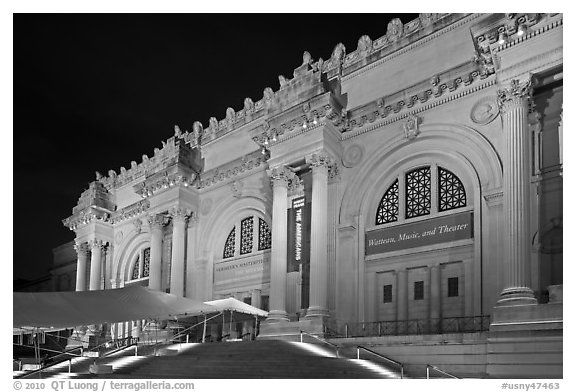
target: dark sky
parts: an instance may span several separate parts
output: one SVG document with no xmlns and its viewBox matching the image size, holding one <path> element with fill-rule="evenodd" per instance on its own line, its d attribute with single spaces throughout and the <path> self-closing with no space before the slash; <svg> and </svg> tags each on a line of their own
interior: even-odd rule
<svg viewBox="0 0 576 392">
<path fill-rule="evenodd" d="M 344 43 L 348 53 L 356 49 L 358 39 L 365 34 L 375 39 L 385 34 L 388 21 L 393 17 L 400 17 L 404 23 L 416 18 L 418 14 L 272 14 L 202 14 L 118 15 L 100 14 L 32 15 L 16 14 L 14 18 L 14 127 L 13 131 L 14 173 L 14 278 L 35 279 L 46 274 L 52 262 L 52 249 L 74 239 L 74 233 L 62 225 L 61 220 L 69 216 L 81 193 L 95 177 L 95 170 L 105 174 L 111 169 L 118 172 L 121 166 L 129 167 L 132 160 L 140 162 L 142 154 L 153 155 L 153 149 L 173 135 L 175 123 L 183 130 L 191 130 L 193 121 L 200 120 L 206 127 L 210 116 L 222 119 L 228 106 L 241 110 L 245 96 L 259 101 L 265 87 L 279 88 L 278 75 L 292 76 L 293 69 L 301 64 L 303 51 L 308 50 L 314 59 L 327 59 L 338 42 Z"/>
</svg>

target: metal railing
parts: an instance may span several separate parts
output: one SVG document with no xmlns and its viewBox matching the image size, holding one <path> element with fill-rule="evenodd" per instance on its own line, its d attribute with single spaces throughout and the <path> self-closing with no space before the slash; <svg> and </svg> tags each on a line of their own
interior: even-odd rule
<svg viewBox="0 0 576 392">
<path fill-rule="evenodd" d="M 399 367 L 400 369 L 401 379 L 405 378 L 404 377 L 404 365 L 401 363 L 374 351 L 363 346 L 357 346 L 357 359 L 360 359 L 360 350 L 363 350 L 369 353 L 387 361 Z"/>
<path fill-rule="evenodd" d="M 449 333 L 467 333 L 488 331 L 490 324 L 490 315 L 484 316 L 459 317 L 432 319 L 423 319 L 392 321 L 383 321 L 345 324 L 343 336 L 347 338 L 352 337 L 383 336 L 414 335 L 444 334 Z"/>
<path fill-rule="evenodd" d="M 442 374 L 451 378 L 460 379 L 460 377 L 458 377 L 445 371 L 444 371 L 433 365 L 427 364 L 426 367 L 426 378 L 429 379 L 430 377 L 430 370 L 433 370 L 438 372 Z"/>
<path fill-rule="evenodd" d="M 334 348 L 336 353 L 336 357 L 339 358 L 339 348 L 336 344 L 329 342 L 326 340 L 312 334 L 302 330 L 300 332 L 300 342 L 303 343 L 303 335 L 306 335 L 311 337 L 321 342 Z"/>
</svg>

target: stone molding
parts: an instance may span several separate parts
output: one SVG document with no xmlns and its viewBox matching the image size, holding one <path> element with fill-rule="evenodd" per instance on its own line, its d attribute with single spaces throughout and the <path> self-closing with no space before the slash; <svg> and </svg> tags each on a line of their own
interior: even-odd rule
<svg viewBox="0 0 576 392">
<path fill-rule="evenodd" d="M 112 224 L 116 224 L 126 220 L 140 215 L 144 213 L 149 209 L 150 205 L 150 200 L 141 200 L 113 213 L 111 216 L 110 221 Z"/>
<path fill-rule="evenodd" d="M 503 191 L 496 191 L 496 192 L 485 194 L 483 197 L 489 207 L 499 206 L 503 205 Z"/>
<path fill-rule="evenodd" d="M 256 168 L 257 168 L 266 163 L 266 157 L 259 152 L 255 152 L 244 156 L 241 158 L 233 162 L 214 169 L 202 175 L 201 179 L 197 184 L 198 189 L 203 189 L 224 181 L 238 177 L 241 173 L 249 172 Z"/>
<path fill-rule="evenodd" d="M 385 118 L 384 120 L 379 122 L 375 121 L 373 125 L 367 126 L 342 134 L 342 139 L 345 140 L 350 139 L 375 130 L 387 125 L 391 124 L 406 118 L 411 115 L 423 112 L 458 99 L 496 84 L 496 78 L 492 74 L 485 82 L 463 91 L 437 100 L 426 105 L 418 107 L 417 109 L 392 117 Z"/>
<path fill-rule="evenodd" d="M 187 187 L 193 183 L 196 177 L 194 173 L 190 173 L 189 177 L 178 174 L 169 174 L 166 171 L 161 177 L 150 180 L 146 180 L 134 186 L 134 191 L 144 199 L 163 192 L 167 190 L 181 185 Z"/>
</svg>

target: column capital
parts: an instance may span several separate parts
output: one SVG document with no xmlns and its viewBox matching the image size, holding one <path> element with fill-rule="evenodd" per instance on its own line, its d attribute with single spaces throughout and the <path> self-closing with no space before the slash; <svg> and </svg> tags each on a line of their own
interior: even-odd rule
<svg viewBox="0 0 576 392">
<path fill-rule="evenodd" d="M 186 221 L 190 215 L 191 215 L 192 211 L 183 207 L 178 207 L 174 206 L 176 207 L 171 207 L 169 210 L 169 214 L 172 219 L 176 222 L 186 222 Z"/>
<path fill-rule="evenodd" d="M 81 242 L 77 240 L 75 242 L 74 248 L 78 255 L 79 256 L 81 255 L 86 256 L 89 250 L 89 247 L 87 242 Z"/>
<path fill-rule="evenodd" d="M 289 184 L 297 178 L 297 177 L 291 170 L 284 166 L 278 166 L 267 170 L 267 173 L 271 180 L 273 187 L 281 187 L 288 188 Z"/>
<path fill-rule="evenodd" d="M 160 229 L 165 225 L 167 224 L 168 220 L 168 219 L 165 215 L 159 214 L 151 214 L 147 216 L 148 225 L 149 224 L 152 230 L 153 229 Z"/>
<path fill-rule="evenodd" d="M 89 240 L 87 244 L 92 249 L 96 248 L 100 248 L 101 250 L 108 244 L 104 241 L 99 239 L 91 239 L 93 240 Z"/>
<path fill-rule="evenodd" d="M 529 99 L 531 99 L 533 91 L 532 84 L 532 79 L 530 77 L 525 81 L 521 82 L 517 79 L 512 80 L 509 87 L 504 89 L 498 90 L 498 104 L 502 112 L 505 112 L 515 107 L 519 107 L 527 103 Z"/>
</svg>

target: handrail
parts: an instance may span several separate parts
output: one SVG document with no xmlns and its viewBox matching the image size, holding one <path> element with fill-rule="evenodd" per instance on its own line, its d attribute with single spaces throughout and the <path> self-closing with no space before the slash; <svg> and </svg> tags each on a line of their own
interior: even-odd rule
<svg viewBox="0 0 576 392">
<path fill-rule="evenodd" d="M 461 378 L 454 375 L 444 371 L 433 365 L 427 364 L 426 367 L 426 378 L 429 379 L 430 377 L 430 369 L 432 369 L 449 377 L 457 379 L 459 379 Z"/>
<path fill-rule="evenodd" d="M 326 340 L 314 335 L 302 330 L 300 332 L 300 342 L 303 343 L 303 335 L 305 334 L 318 340 L 335 348 L 336 352 L 336 357 L 339 358 L 339 348 L 336 344 L 326 341 Z"/>
<path fill-rule="evenodd" d="M 403 364 L 399 362 L 385 356 L 379 353 L 360 345 L 358 346 L 357 347 L 357 359 L 360 359 L 360 349 L 362 349 L 385 360 L 395 365 L 400 367 L 401 377 L 402 380 L 404 377 L 404 368 Z"/>
<path fill-rule="evenodd" d="M 40 373 L 45 370 L 52 367 L 62 363 L 66 361 L 71 361 L 71 358 L 66 358 L 59 361 L 50 363 L 39 368 L 34 370 L 33 370 L 14 378 L 25 378 L 35 374 Z M 74 347 L 59 354 L 51 358 L 51 360 L 59 356 L 66 354 L 77 357 L 82 357 L 83 347 Z M 80 355 L 76 354 L 72 354 L 71 351 L 78 350 L 82 351 Z M 58 351 L 47 349 L 40 349 L 47 351 L 56 352 Z M 69 364 L 69 372 L 70 370 L 70 362 Z"/>
</svg>

